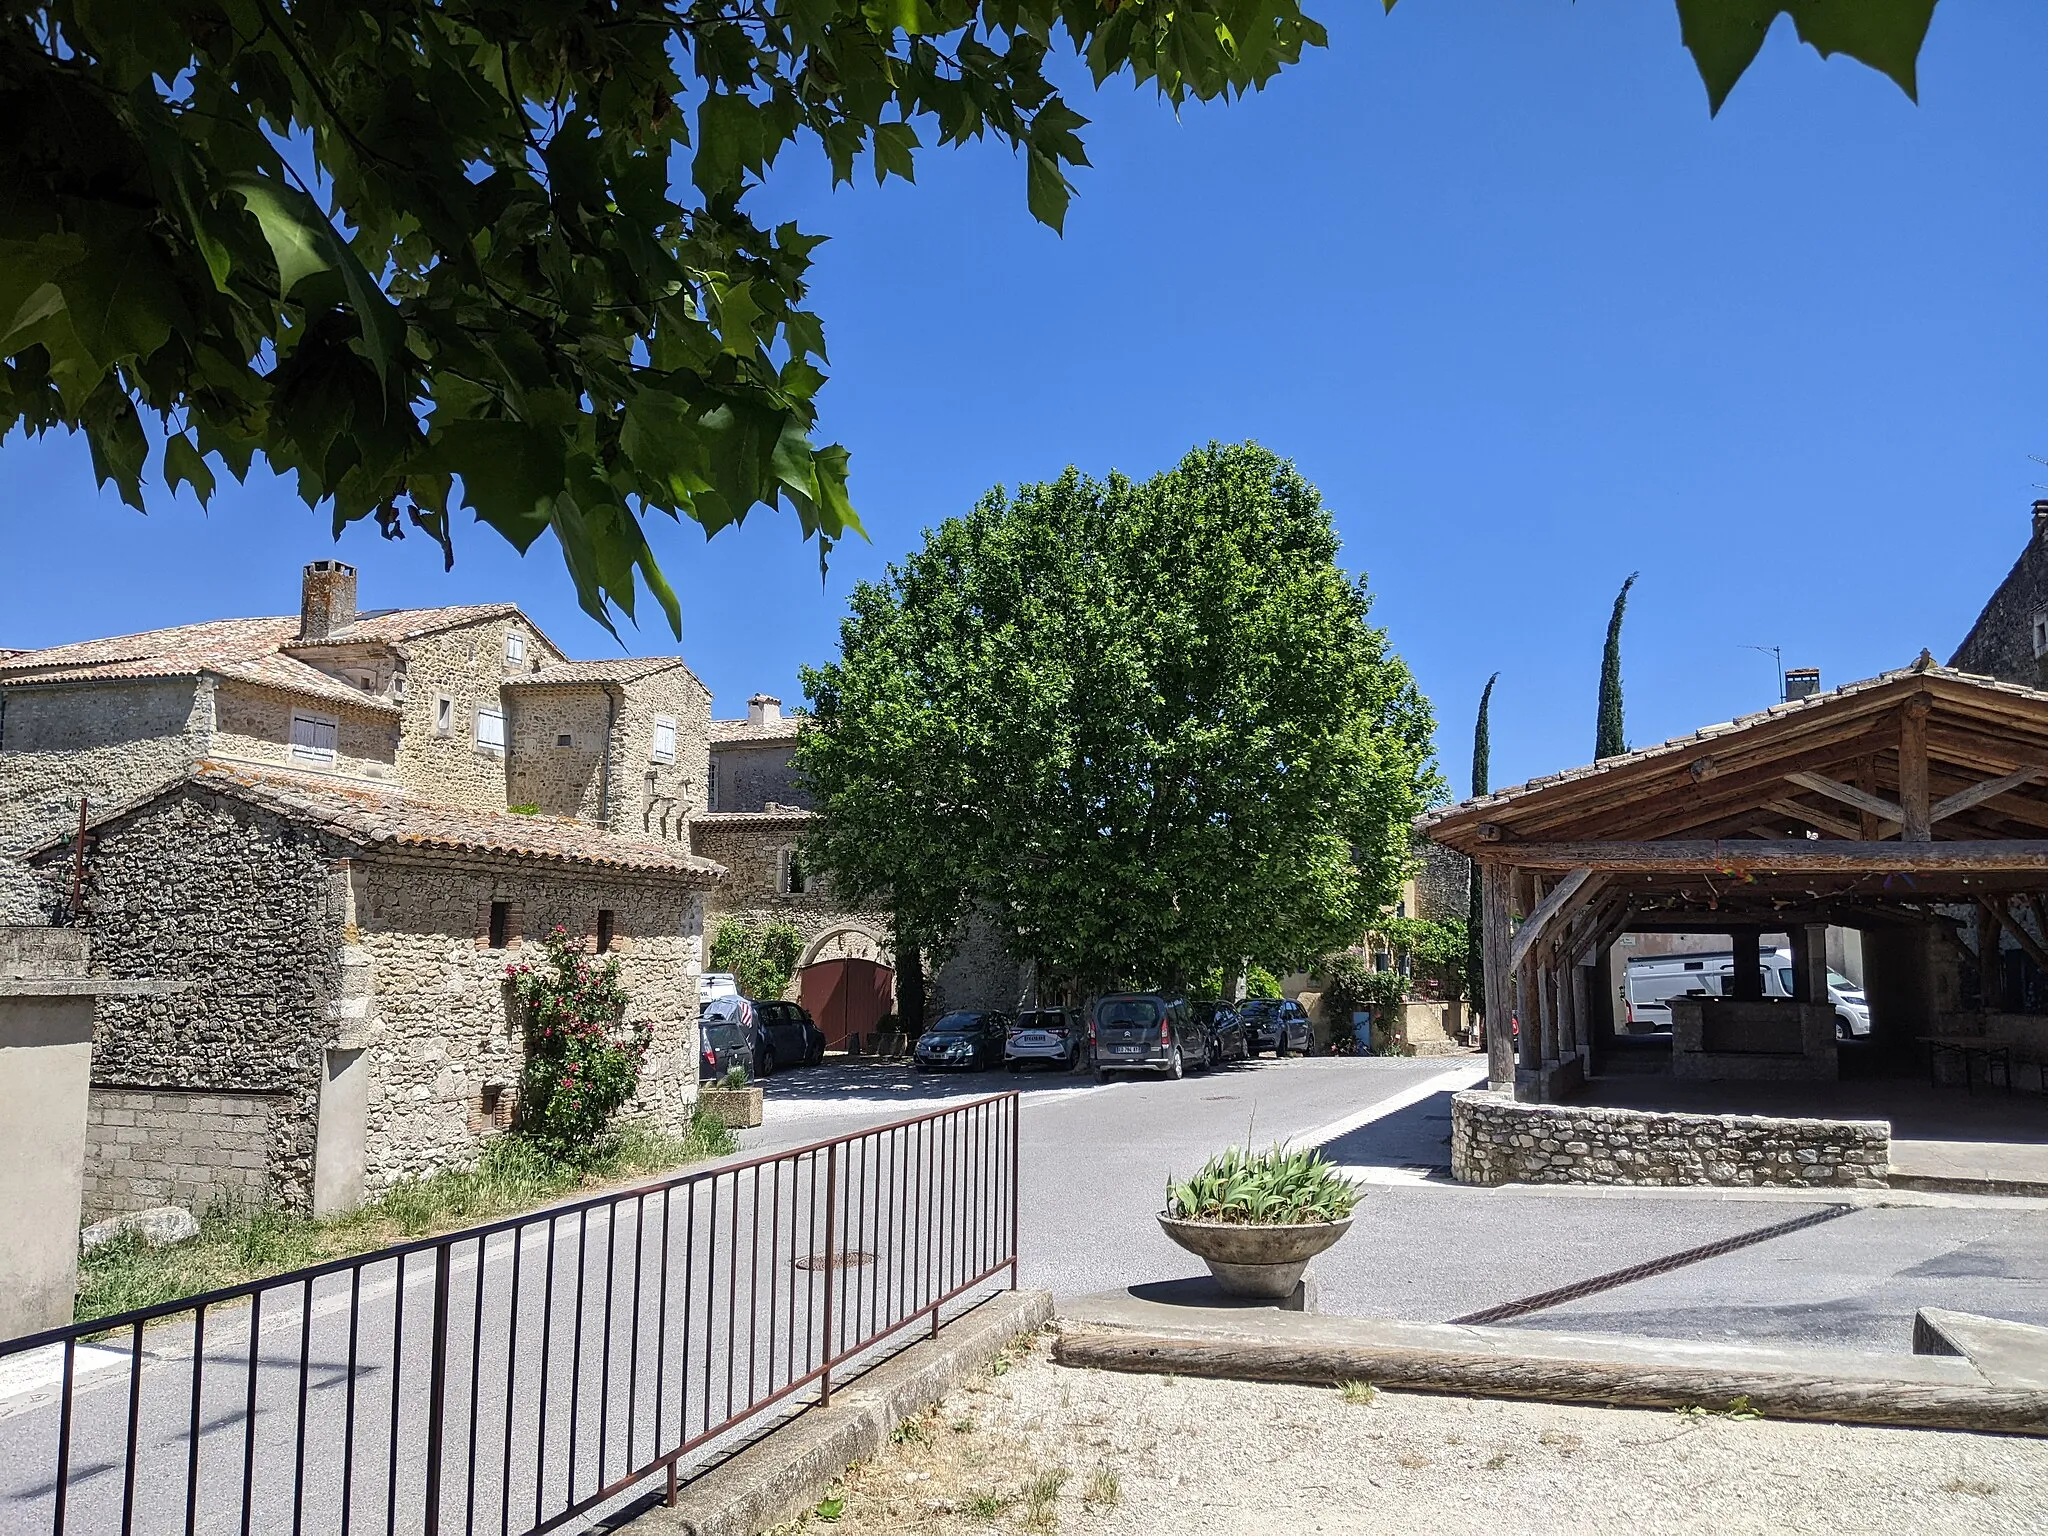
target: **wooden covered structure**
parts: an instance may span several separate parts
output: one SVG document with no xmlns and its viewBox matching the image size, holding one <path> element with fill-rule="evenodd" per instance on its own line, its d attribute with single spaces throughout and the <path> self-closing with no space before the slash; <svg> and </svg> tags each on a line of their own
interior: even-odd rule
<svg viewBox="0 0 2048 1536">
<path fill-rule="evenodd" d="M 1601 1021 L 1600 960 L 1628 930 L 1728 931 L 1738 956 L 1731 993 L 1760 999 L 1756 965 L 1740 963 L 1765 931 L 1791 934 L 1799 1004 L 1826 1004 L 1825 927 L 1860 928 L 1894 956 L 1884 1019 L 1888 1048 L 1902 1052 L 1951 1004 L 1916 966 L 1921 951 L 1977 967 L 1966 930 L 1993 947 L 2006 935 L 2048 973 L 2048 693 L 1940 668 L 1925 653 L 1913 667 L 1791 702 L 1719 726 L 1425 814 L 1421 832 L 1470 856 L 1483 889 L 1488 1003 L 1512 997 L 1520 1024 L 1519 1061 L 1502 1006 L 1489 1006 L 1490 1081 L 1531 1100 L 1567 1096 L 1588 1069 Z M 1998 966 L 1979 967 L 1988 1006 L 1996 1000 Z"/>
</svg>

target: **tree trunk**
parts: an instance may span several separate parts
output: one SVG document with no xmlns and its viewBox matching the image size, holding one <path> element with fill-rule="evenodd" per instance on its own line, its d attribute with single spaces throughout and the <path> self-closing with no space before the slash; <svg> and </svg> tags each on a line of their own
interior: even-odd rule
<svg viewBox="0 0 2048 1536">
<path fill-rule="evenodd" d="M 896 955 L 897 965 L 897 1008 L 900 1026 L 904 1032 L 914 1036 L 922 1032 L 927 1006 L 926 981 L 921 951 L 915 942 L 907 942 L 899 936 Z"/>
</svg>

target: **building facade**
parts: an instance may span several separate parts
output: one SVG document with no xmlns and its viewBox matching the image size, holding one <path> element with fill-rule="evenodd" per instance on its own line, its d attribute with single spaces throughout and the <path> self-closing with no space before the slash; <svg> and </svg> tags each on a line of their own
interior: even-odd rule
<svg viewBox="0 0 2048 1536">
<path fill-rule="evenodd" d="M 258 1197 L 321 1213 L 343 1209 L 399 1180 L 469 1161 L 513 1120 L 523 1031 L 504 970 L 519 948 L 561 927 L 587 947 L 619 956 L 635 1017 L 655 1039 L 631 1115 L 679 1127 L 695 1095 L 695 1003 L 707 898 L 723 871 L 691 847 L 690 821 L 708 795 L 710 694 L 678 658 L 572 662 L 513 604 L 359 613 L 352 568 L 325 560 L 305 569 L 298 617 L 232 620 L 0 656 L 0 922 L 76 921 L 92 928 L 95 966 L 113 975 L 183 980 L 181 990 L 103 1010 L 96 1028 L 89 1211 Z"/>
</svg>

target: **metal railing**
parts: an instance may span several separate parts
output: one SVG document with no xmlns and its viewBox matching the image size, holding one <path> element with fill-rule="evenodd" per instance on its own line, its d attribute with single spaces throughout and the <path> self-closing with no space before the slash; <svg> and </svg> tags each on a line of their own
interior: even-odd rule
<svg viewBox="0 0 2048 1536">
<path fill-rule="evenodd" d="M 659 1472 L 672 1502 L 682 1470 L 723 1454 L 802 1401 L 829 1402 L 835 1379 L 879 1356 L 885 1341 L 998 1280 L 1016 1285 L 1019 1103 L 1011 1092 L 795 1149 L 0 1344 L 0 1532 L 371 1533 L 541 1533 L 608 1502 Z"/>
</svg>

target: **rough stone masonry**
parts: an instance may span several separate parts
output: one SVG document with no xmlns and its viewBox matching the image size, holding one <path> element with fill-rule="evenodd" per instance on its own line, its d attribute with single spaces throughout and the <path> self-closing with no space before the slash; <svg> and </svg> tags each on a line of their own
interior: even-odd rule
<svg viewBox="0 0 2048 1536">
<path fill-rule="evenodd" d="M 1542 1183 L 1883 1188 L 1888 1184 L 1890 1126 L 1885 1122 L 1655 1112 L 1593 1106 L 1520 1103 L 1501 1093 L 1475 1089 L 1454 1095 L 1451 1144 L 1453 1177 L 1471 1184 Z"/>
</svg>

